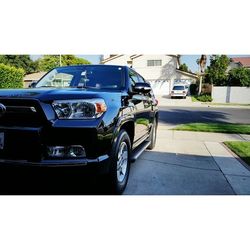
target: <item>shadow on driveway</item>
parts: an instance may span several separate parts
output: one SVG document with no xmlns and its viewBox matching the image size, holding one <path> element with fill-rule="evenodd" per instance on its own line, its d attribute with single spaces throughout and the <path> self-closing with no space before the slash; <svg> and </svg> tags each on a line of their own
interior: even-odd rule
<svg viewBox="0 0 250 250">
<path fill-rule="evenodd" d="M 131 170 L 131 174 L 125 194 L 134 195 L 231 195 L 235 194 L 231 186 L 211 156 L 206 156 L 185 154 L 181 154 L 160 152 L 156 152 L 146 151 L 138 160 Z"/>
</svg>

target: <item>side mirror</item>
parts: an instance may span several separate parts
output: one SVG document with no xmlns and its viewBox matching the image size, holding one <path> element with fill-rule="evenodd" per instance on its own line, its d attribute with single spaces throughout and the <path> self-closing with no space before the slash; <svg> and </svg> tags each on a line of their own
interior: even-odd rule
<svg viewBox="0 0 250 250">
<path fill-rule="evenodd" d="M 137 93 L 149 93 L 151 91 L 151 87 L 149 83 L 143 82 L 139 83 L 135 83 L 137 84 L 133 87 L 133 91 Z"/>
<path fill-rule="evenodd" d="M 28 87 L 31 88 L 35 88 L 35 87 L 37 83 L 37 81 L 33 81 L 31 84 L 30 83 Z"/>
</svg>

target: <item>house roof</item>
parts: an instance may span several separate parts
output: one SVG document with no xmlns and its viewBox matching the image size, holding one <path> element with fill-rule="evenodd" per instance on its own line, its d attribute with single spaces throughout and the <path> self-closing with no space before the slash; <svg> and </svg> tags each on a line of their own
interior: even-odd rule
<svg viewBox="0 0 250 250">
<path fill-rule="evenodd" d="M 115 55 L 109 55 L 111 56 L 101 61 L 103 62 L 100 63 L 104 63 L 119 57 L 123 56 L 123 54 L 119 54 Z"/>
<path fill-rule="evenodd" d="M 129 57 L 132 59 L 134 59 L 138 57 L 142 56 L 142 54 L 135 54 Z"/>
<path fill-rule="evenodd" d="M 250 57 L 233 57 L 235 58 L 231 58 L 231 61 L 236 63 L 240 63 L 243 67 L 250 67 Z"/>
<path fill-rule="evenodd" d="M 47 72 L 35 72 L 37 73 L 33 73 L 25 75 L 24 80 L 25 81 L 36 81 L 43 77 Z"/>
<path fill-rule="evenodd" d="M 199 78 L 197 74 L 190 72 L 183 71 L 179 69 L 176 69 L 176 71 L 180 73 L 188 76 L 193 77 L 198 79 Z"/>
</svg>

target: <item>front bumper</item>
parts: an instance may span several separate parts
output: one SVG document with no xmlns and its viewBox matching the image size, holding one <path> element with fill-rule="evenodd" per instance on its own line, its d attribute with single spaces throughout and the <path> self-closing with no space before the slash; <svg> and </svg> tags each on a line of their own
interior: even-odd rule
<svg viewBox="0 0 250 250">
<path fill-rule="evenodd" d="M 171 93 L 171 97 L 182 97 L 188 95 L 185 93 Z"/>
<path fill-rule="evenodd" d="M 46 129 L 40 128 L 36 128 L 4 127 L 0 127 L 0 131 L 2 139 L 0 151 L 0 164 L 23 166 L 42 166 L 59 167 L 61 166 L 66 167 L 77 166 L 82 167 L 90 165 L 101 165 L 109 160 L 109 147 L 107 146 L 108 140 L 97 140 L 97 129 L 79 128 L 55 128 L 51 127 Z M 85 149 L 86 157 L 82 158 L 51 158 L 47 153 L 47 146 L 57 146 L 55 145 L 63 146 L 80 145 Z"/>
<path fill-rule="evenodd" d="M 101 164 L 106 162 L 107 160 L 108 162 L 109 157 L 108 155 L 104 155 L 94 159 L 85 159 L 87 158 L 81 159 L 70 159 L 50 160 L 43 160 L 39 162 L 32 162 L 25 160 L 16 160 L 0 159 L 0 164 L 2 165 L 6 165 L 25 166 L 35 166 L 40 167 L 44 166 L 53 167 L 72 167 L 76 166 L 83 167 L 89 165 L 89 166 L 93 164 Z"/>
<path fill-rule="evenodd" d="M 88 158 L 80 159 L 71 159 L 49 160 L 43 160 L 39 162 L 33 162 L 25 160 L 18 160 L 0 159 L 0 167 L 7 167 L 30 168 L 30 167 L 34 169 L 45 168 L 54 168 L 80 169 L 94 171 L 98 173 L 108 173 L 109 169 L 109 156 L 107 155 L 103 155 L 99 157 L 94 159 L 86 159 Z"/>
</svg>

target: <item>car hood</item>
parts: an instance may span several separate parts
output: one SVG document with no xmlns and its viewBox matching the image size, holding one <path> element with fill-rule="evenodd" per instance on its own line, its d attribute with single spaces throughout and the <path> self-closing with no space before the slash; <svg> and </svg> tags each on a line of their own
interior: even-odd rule
<svg viewBox="0 0 250 250">
<path fill-rule="evenodd" d="M 12 99 L 10 98 L 17 99 L 37 99 L 44 102 L 49 102 L 55 100 L 79 99 L 102 98 L 106 101 L 109 102 L 110 100 L 115 101 L 113 100 L 121 96 L 121 92 L 116 92 L 96 90 L 73 88 L 67 88 L 62 89 L 56 88 L 35 88 L 33 89 L 8 89 L 0 90 L 0 99 L 7 99 L 5 98 Z"/>
</svg>

